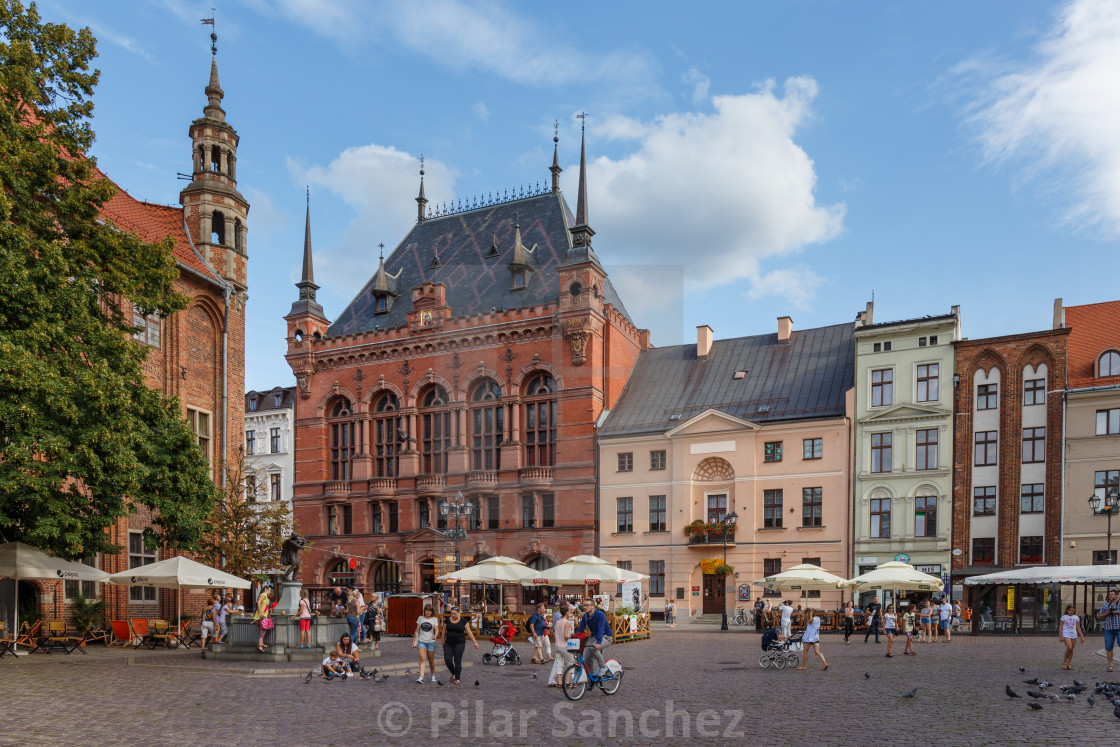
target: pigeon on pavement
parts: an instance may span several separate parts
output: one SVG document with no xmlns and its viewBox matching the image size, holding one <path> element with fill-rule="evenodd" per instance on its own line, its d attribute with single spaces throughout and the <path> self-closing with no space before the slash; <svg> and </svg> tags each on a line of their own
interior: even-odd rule
<svg viewBox="0 0 1120 747">
<path fill-rule="evenodd" d="M 907 693 L 901 697 L 911 699 L 915 697 L 918 691 L 918 688 L 914 688 L 914 689 Z"/>
<path fill-rule="evenodd" d="M 443 680 L 437 680 L 437 685 L 441 687 L 445 684 L 441 681 Z"/>
<path fill-rule="evenodd" d="M 865 672 L 864 677 L 868 679 L 872 678 L 871 677 L 871 673 L 869 672 Z"/>
<path fill-rule="evenodd" d="M 1021 696 L 1013 690 L 1011 689 L 1010 685 L 1005 685 L 1005 692 L 1009 698 L 1020 698 Z"/>
<path fill-rule="evenodd" d="M 1115 717 L 1119 719 L 1120 719 L 1120 706 L 1116 706 L 1118 707 L 1114 707 L 1114 711 L 1113 712 Z"/>
<path fill-rule="evenodd" d="M 1072 693 L 1070 693 L 1066 695 L 1067 700 L 1068 700 L 1072 701 L 1076 699 L 1076 695 Z"/>
<path fill-rule="evenodd" d="M 1089 707 L 1092 708 L 1095 702 L 1095 698 L 1094 695 L 1090 695 L 1087 700 Z"/>
<path fill-rule="evenodd" d="M 314 675 L 314 670 L 311 670 L 306 676 L 304 680 L 305 684 L 310 682 L 312 679 Z"/>
<path fill-rule="evenodd" d="M 1021 681 L 1025 684 L 1033 685 L 1037 685 L 1040 683 L 1039 682 L 1038 678 L 1032 678 L 1032 679 Z"/>
<path fill-rule="evenodd" d="M 1035 710 L 1041 710 L 1042 706 L 1036 702 L 1032 702 L 1027 705 L 1032 709 Z"/>
<path fill-rule="evenodd" d="M 1073 680 L 1073 684 L 1078 687 L 1084 687 L 1085 683 L 1079 680 Z"/>
<path fill-rule="evenodd" d="M 1021 665 L 1019 666 L 1019 670 L 1021 673 L 1025 672 L 1025 667 Z"/>
<path fill-rule="evenodd" d="M 531 675 L 533 680 L 534 680 L 538 679 L 537 674 L 536 672 L 532 672 Z"/>
<path fill-rule="evenodd" d="M 474 685 L 476 687 L 480 686 L 480 682 L 477 680 L 475 680 Z"/>
<path fill-rule="evenodd" d="M 1028 690 L 1026 694 L 1033 699 L 1045 698 L 1045 695 L 1037 692 Z"/>
<path fill-rule="evenodd" d="M 1044 689 L 1050 687 L 1051 687 L 1051 683 L 1043 681 L 1043 682 L 1038 683 L 1039 688 Z"/>
<path fill-rule="evenodd" d="M 1055 694 L 1051 694 L 1050 693 L 1049 698 L 1054 701 L 1058 701 L 1059 697 Z"/>
<path fill-rule="evenodd" d="M 410 668 L 406 668 L 406 670 L 404 674 L 406 676 L 411 676 L 411 670 Z"/>
</svg>

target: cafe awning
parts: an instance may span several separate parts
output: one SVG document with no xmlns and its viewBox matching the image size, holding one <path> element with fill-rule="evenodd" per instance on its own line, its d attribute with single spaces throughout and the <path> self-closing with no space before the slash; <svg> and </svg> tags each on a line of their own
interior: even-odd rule
<svg viewBox="0 0 1120 747">
<path fill-rule="evenodd" d="M 964 585 L 998 584 L 1003 585 L 1062 584 L 1106 584 L 1120 582 L 1120 565 L 1084 565 L 1080 566 L 1032 566 L 974 576 L 964 579 Z"/>
</svg>

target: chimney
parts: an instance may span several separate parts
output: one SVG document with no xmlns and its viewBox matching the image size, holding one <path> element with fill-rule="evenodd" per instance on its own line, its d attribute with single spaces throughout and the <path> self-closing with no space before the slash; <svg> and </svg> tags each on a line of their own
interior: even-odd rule
<svg viewBox="0 0 1120 747">
<path fill-rule="evenodd" d="M 644 351 L 650 349 L 650 330 L 646 329 L 638 329 L 638 336 L 639 350 Z"/>
<path fill-rule="evenodd" d="M 864 318 L 864 325 L 870 325 L 874 324 L 874 301 L 867 302 Z"/>
<path fill-rule="evenodd" d="M 960 305 L 952 305 L 951 308 L 951 315 L 959 318 L 960 312 Z"/>
<path fill-rule="evenodd" d="M 709 325 L 701 325 L 697 327 L 697 355 L 698 359 L 707 357 L 711 350 L 713 342 L 713 331 Z"/>
<path fill-rule="evenodd" d="M 1060 329 L 1065 327 L 1065 321 L 1063 303 L 1063 298 L 1056 298 L 1054 301 L 1053 324 L 1053 329 Z"/>
<path fill-rule="evenodd" d="M 793 326 L 793 321 L 791 317 L 788 316 L 778 317 L 778 326 L 777 339 L 780 344 L 789 344 Z"/>
</svg>

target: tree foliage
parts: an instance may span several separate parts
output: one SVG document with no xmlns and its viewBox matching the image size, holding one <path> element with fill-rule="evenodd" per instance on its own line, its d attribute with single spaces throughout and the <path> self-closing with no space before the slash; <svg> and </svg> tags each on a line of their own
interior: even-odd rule
<svg viewBox="0 0 1120 747">
<path fill-rule="evenodd" d="M 281 569 L 281 544 L 293 527 L 292 514 L 286 503 L 269 501 L 264 471 L 247 468 L 242 455 L 228 465 L 224 500 L 214 507 L 208 519 L 207 530 L 200 549 L 200 555 L 206 562 L 236 576 L 247 579 L 256 574 Z"/>
<path fill-rule="evenodd" d="M 19 539 L 70 559 L 116 550 L 106 530 L 137 507 L 148 507 L 154 520 L 148 543 L 189 550 L 198 546 L 205 520 L 217 498 L 209 468 L 183 418 L 179 403 L 145 386 L 142 366 L 149 349 L 132 340 L 131 304 L 145 313 L 166 316 L 184 308 L 187 300 L 173 289 L 177 275 L 171 239 L 152 245 L 100 221 L 100 209 L 116 188 L 100 174 L 88 153 L 94 140 L 91 97 L 100 73 L 89 66 L 96 54 L 92 33 L 42 21 L 34 5 L 26 8 L 16 0 L 0 0 L 0 497 L 0 540 Z"/>
</svg>

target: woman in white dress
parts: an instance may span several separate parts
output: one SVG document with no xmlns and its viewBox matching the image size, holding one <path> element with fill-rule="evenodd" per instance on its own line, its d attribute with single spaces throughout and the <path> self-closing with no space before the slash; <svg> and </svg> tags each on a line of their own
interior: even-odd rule
<svg viewBox="0 0 1120 747">
<path fill-rule="evenodd" d="M 556 622 L 554 631 L 555 657 L 549 679 L 549 687 L 561 687 L 564 670 L 574 662 L 574 656 L 566 650 L 566 642 L 571 633 L 572 621 L 571 609 L 567 601 L 561 601 L 559 606 L 560 616 Z"/>
</svg>

